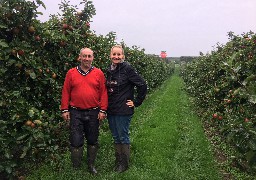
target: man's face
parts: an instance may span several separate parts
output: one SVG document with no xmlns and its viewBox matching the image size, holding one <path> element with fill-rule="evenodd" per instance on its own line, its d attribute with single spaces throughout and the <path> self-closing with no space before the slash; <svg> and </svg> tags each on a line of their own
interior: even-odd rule
<svg viewBox="0 0 256 180">
<path fill-rule="evenodd" d="M 80 55 L 81 65 L 81 66 L 85 68 L 90 68 L 94 57 L 93 56 L 93 52 L 91 50 L 85 49 L 85 51 L 84 49 Z"/>
<path fill-rule="evenodd" d="M 111 52 L 110 57 L 112 61 L 112 63 L 116 64 L 121 62 L 123 60 L 124 56 L 121 48 L 115 47 L 114 47 Z"/>
</svg>

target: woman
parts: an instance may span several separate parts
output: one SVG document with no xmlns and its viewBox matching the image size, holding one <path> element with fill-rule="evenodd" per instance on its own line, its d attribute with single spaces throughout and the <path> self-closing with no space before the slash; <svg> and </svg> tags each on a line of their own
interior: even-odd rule
<svg viewBox="0 0 256 180">
<path fill-rule="evenodd" d="M 129 165 L 130 149 L 129 128 L 132 117 L 134 113 L 134 107 L 137 107 L 142 104 L 147 92 L 147 86 L 145 81 L 135 70 L 130 64 L 124 61 L 125 59 L 124 50 L 121 45 L 116 45 L 111 48 L 110 56 L 112 63 L 108 69 L 107 74 L 108 105 L 107 115 L 109 125 L 112 135 L 114 141 L 115 153 L 116 161 L 114 170 L 118 172 L 123 172 L 127 170 Z M 136 99 L 134 96 L 135 86 L 137 91 Z"/>
</svg>

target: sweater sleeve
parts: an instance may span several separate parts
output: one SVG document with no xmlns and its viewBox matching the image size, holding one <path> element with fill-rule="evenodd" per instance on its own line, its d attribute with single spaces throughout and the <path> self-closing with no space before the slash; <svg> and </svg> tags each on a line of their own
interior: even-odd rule
<svg viewBox="0 0 256 180">
<path fill-rule="evenodd" d="M 61 106 L 61 111 L 63 112 L 67 112 L 68 110 L 70 100 L 71 92 L 71 81 L 72 75 L 71 77 L 71 72 L 70 69 L 66 75 L 64 83 L 62 90 Z"/>
<path fill-rule="evenodd" d="M 134 98 L 134 103 L 135 107 L 137 107 L 141 105 L 145 98 L 147 93 L 147 85 L 145 81 L 137 72 L 134 68 L 130 66 L 129 73 L 128 71 L 129 77 L 129 81 L 133 83 L 136 86 L 137 90 L 137 95 L 135 99 Z"/>
<path fill-rule="evenodd" d="M 102 71 L 100 71 L 100 110 L 105 113 L 107 109 L 108 105 L 108 98 L 106 84 L 106 79 Z"/>
</svg>

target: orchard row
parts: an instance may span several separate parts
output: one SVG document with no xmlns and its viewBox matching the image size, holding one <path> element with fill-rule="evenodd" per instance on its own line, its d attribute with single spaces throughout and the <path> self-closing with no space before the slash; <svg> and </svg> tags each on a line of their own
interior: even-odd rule
<svg viewBox="0 0 256 180">
<path fill-rule="evenodd" d="M 215 127 L 217 131 L 228 144 L 235 148 L 236 152 L 234 162 L 237 166 L 247 170 L 256 172 L 256 99 L 256 36 L 254 32 L 245 33 L 239 36 L 231 32 L 228 34 L 230 41 L 224 45 L 218 45 L 214 51 L 210 54 L 202 55 L 191 63 L 183 64 L 181 74 L 186 84 L 187 90 L 194 98 L 196 103 L 199 107 L 198 111 L 205 121 L 207 123 Z"/>
<path fill-rule="evenodd" d="M 91 19 L 95 13 L 95 9 L 91 1 L 83 0 L 84 9 L 79 11 L 76 6 L 70 5 L 66 2 L 62 2 L 60 6 L 61 15 L 54 15 L 46 22 L 40 22 L 37 18 L 39 13 L 36 8 L 45 5 L 39 0 L 32 1 L 18 0 L 2 0 L 0 7 L 0 73 L 1 77 L 0 84 L 0 162 L 0 177 L 5 176 L 20 176 L 21 170 L 24 166 L 24 162 L 39 162 L 44 160 L 48 160 L 54 163 L 59 161 L 59 154 L 68 147 L 68 125 L 64 123 L 61 117 L 59 106 L 60 106 L 61 91 L 66 73 L 69 69 L 79 64 L 78 56 L 81 48 L 86 47 L 90 47 L 94 52 L 95 58 L 93 62 L 96 67 L 100 68 L 105 72 L 110 62 L 109 55 L 111 47 L 115 44 L 116 34 L 111 32 L 105 36 L 101 35 L 96 35 L 90 28 Z M 144 54 L 144 50 L 136 46 L 131 47 L 127 47 L 125 43 L 121 42 L 125 49 L 125 54 L 126 58 L 146 80 L 150 91 L 157 87 L 174 72 L 174 66 L 166 63 L 157 56 Z"/>
</svg>

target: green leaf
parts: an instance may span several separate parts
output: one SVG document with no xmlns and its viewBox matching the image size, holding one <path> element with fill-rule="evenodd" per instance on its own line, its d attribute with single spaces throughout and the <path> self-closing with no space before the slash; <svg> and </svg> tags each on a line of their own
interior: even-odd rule
<svg viewBox="0 0 256 180">
<path fill-rule="evenodd" d="M 252 74 L 246 78 L 243 82 L 244 83 L 242 83 L 245 87 L 247 83 L 253 80 L 256 80 L 256 75 Z"/>
<path fill-rule="evenodd" d="M 256 152 L 252 150 L 248 152 L 245 154 L 245 156 L 247 161 L 251 162 L 254 158 L 256 154 Z"/>
<path fill-rule="evenodd" d="M 24 158 L 26 156 L 28 149 L 28 148 L 29 147 L 25 146 L 24 145 L 23 152 L 20 157 L 20 158 Z"/>
<path fill-rule="evenodd" d="M 254 133 L 252 134 L 256 135 L 256 131 L 252 130 L 249 130 L 249 132 Z"/>
<path fill-rule="evenodd" d="M 42 12 L 38 12 L 35 14 L 43 15 L 43 13 Z"/>
<path fill-rule="evenodd" d="M 23 135 L 17 138 L 17 141 L 19 141 L 23 139 L 29 135 L 30 134 L 27 134 Z"/>
<path fill-rule="evenodd" d="M 256 104 L 256 95 L 251 95 L 248 100 L 250 100 L 248 101 L 254 104 Z"/>
<path fill-rule="evenodd" d="M 13 93 L 13 96 L 17 97 L 21 95 L 19 94 L 22 92 L 18 91 L 13 91 L 12 95 Z"/>
<path fill-rule="evenodd" d="M 33 71 L 32 73 L 31 71 L 30 76 L 32 79 L 36 79 L 36 75 Z"/>
<path fill-rule="evenodd" d="M 9 152 L 6 152 L 4 156 L 8 159 L 11 159 L 12 156 L 11 155 Z"/>
<path fill-rule="evenodd" d="M 0 28 L 7 28 L 7 26 L 1 25 L 0 24 Z"/>
<path fill-rule="evenodd" d="M 9 66 L 13 65 L 16 61 L 17 60 L 11 59 L 8 61 Z"/>
<path fill-rule="evenodd" d="M 34 115 L 35 113 L 32 109 L 28 111 L 30 112 L 28 114 L 30 118 L 31 116 L 31 119 Z"/>
<path fill-rule="evenodd" d="M 0 46 L 5 48 L 10 46 L 5 42 L 0 41 Z"/>
<path fill-rule="evenodd" d="M 10 167 L 5 167 L 5 171 L 10 174 L 12 172 L 12 168 Z"/>
<path fill-rule="evenodd" d="M 256 141 L 252 139 L 251 138 L 248 142 L 248 146 L 253 150 L 255 151 L 256 149 Z"/>
<path fill-rule="evenodd" d="M 0 124 L 7 124 L 6 121 L 0 120 Z"/>
</svg>

